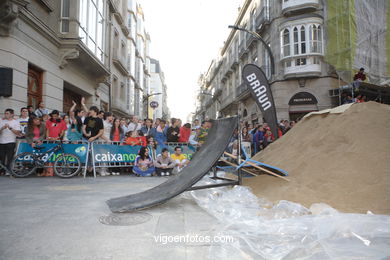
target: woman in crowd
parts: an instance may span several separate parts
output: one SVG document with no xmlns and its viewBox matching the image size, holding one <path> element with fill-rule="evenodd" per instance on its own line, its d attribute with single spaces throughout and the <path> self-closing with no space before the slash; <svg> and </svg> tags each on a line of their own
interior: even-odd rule
<svg viewBox="0 0 390 260">
<path fill-rule="evenodd" d="M 65 124 L 67 129 L 65 130 L 63 138 L 63 141 L 69 141 L 68 137 L 67 136 L 71 126 L 70 121 L 70 120 L 69 116 L 65 114 L 62 118 Z"/>
<path fill-rule="evenodd" d="M 156 160 L 155 162 L 156 172 L 157 176 L 162 176 L 166 175 L 167 176 L 171 175 L 172 171 L 175 166 L 175 163 L 169 155 L 168 149 L 167 148 L 163 148 L 161 154 L 158 155 Z"/>
<path fill-rule="evenodd" d="M 187 123 L 179 129 L 181 130 L 180 131 L 179 142 L 182 142 L 187 143 L 189 140 L 189 138 L 191 134 L 191 124 Z"/>
<path fill-rule="evenodd" d="M 135 160 L 133 168 L 133 173 L 137 176 L 143 176 L 143 177 L 147 176 L 151 176 L 155 171 L 155 169 L 154 164 L 152 159 L 149 155 L 149 149 L 145 147 L 141 147 L 141 148 L 138 155 Z"/>
<path fill-rule="evenodd" d="M 119 118 L 115 118 L 112 124 L 112 127 L 110 133 L 110 140 L 114 142 L 123 142 L 125 137 L 125 135 L 122 127 L 121 126 L 121 120 L 120 122 Z"/>
<path fill-rule="evenodd" d="M 156 130 L 155 140 L 156 140 L 159 147 L 163 148 L 167 145 L 165 144 L 167 141 L 167 129 L 166 122 L 165 120 L 161 120 L 159 125 Z"/>
<path fill-rule="evenodd" d="M 33 115 L 29 119 L 26 131 L 26 135 L 25 135 L 27 143 L 29 143 L 33 148 L 42 144 L 42 142 L 46 137 L 46 130 L 45 123 L 41 122 L 40 118 Z M 48 176 L 47 170 L 42 173 L 38 173 L 38 176 Z"/>
<path fill-rule="evenodd" d="M 79 116 L 75 115 L 79 112 L 77 110 L 76 112 L 70 111 L 70 121 L 69 119 L 70 126 L 68 126 L 67 134 L 66 135 L 68 140 L 75 143 L 77 141 L 83 140 L 82 139 L 82 124 L 83 126 L 82 120 Z"/>
<path fill-rule="evenodd" d="M 251 142 L 251 138 L 252 140 L 250 133 L 249 135 L 248 129 L 247 127 L 243 127 L 242 130 L 242 135 L 241 133 L 242 141 L 243 142 Z"/>
<path fill-rule="evenodd" d="M 45 138 L 46 136 L 46 129 L 45 124 L 42 123 L 39 117 L 33 116 L 29 118 L 29 119 L 26 132 L 26 140 L 33 148 L 37 145 L 39 146 Z"/>
</svg>

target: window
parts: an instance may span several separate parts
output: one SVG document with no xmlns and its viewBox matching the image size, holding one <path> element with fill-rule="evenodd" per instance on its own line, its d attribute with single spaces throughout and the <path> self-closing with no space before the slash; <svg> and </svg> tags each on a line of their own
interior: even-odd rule
<svg viewBox="0 0 390 260">
<path fill-rule="evenodd" d="M 306 58 L 297 58 L 299 59 L 295 59 L 295 66 L 299 66 L 306 65 Z"/>
<path fill-rule="evenodd" d="M 263 57 L 264 71 L 267 78 L 268 79 L 270 79 L 271 75 L 271 65 L 269 53 L 267 49 L 265 48 L 263 48 Z M 270 46 L 270 44 L 267 45 Z"/>
<path fill-rule="evenodd" d="M 60 25 L 61 29 L 61 33 L 68 33 L 69 31 L 69 20 L 70 4 L 70 0 L 62 0 L 61 7 L 61 21 Z"/>
<path fill-rule="evenodd" d="M 89 49 L 91 52 L 97 56 L 99 60 L 103 61 L 104 57 L 105 22 L 104 9 L 104 4 L 105 0 L 79 0 L 79 36 L 83 42 Z M 71 0 L 63 0 L 63 2 L 69 1 Z"/>
<path fill-rule="evenodd" d="M 301 42 L 300 40 L 301 44 L 301 53 L 304 54 L 306 53 L 306 35 L 305 37 L 306 31 L 304 26 L 301 26 L 301 30 L 300 28 L 301 34 Z"/>
<path fill-rule="evenodd" d="M 285 29 L 283 33 L 283 50 L 282 50 L 284 58 L 285 57 L 290 56 L 290 34 L 288 29 Z"/>
<path fill-rule="evenodd" d="M 311 25 L 310 28 L 309 32 L 310 44 L 311 52 L 316 53 L 322 53 L 322 29 L 320 25 Z"/>
<path fill-rule="evenodd" d="M 294 55 L 298 55 L 299 53 L 299 35 L 297 27 L 294 27 L 293 33 L 294 49 Z"/>
<path fill-rule="evenodd" d="M 310 24 L 296 25 L 288 27 L 282 29 L 281 34 L 281 47 L 282 57 L 297 56 L 301 56 L 305 54 L 323 54 L 322 45 L 322 26 L 319 24 L 312 23 Z"/>
</svg>

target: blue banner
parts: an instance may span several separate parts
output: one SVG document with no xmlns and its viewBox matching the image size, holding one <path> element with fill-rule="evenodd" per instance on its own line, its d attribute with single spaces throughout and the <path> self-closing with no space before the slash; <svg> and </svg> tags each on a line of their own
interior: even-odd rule
<svg viewBox="0 0 390 260">
<path fill-rule="evenodd" d="M 100 163 L 112 163 L 116 162 L 127 163 L 134 163 L 135 159 L 137 156 L 141 146 L 120 145 L 104 144 L 93 144 L 94 157 L 94 161 Z M 167 145 L 168 151 L 169 149 L 170 154 L 174 154 L 174 147 L 179 146 L 182 148 L 182 152 L 188 160 L 191 160 L 193 153 L 195 153 L 196 149 L 190 146 L 171 145 Z M 161 151 L 161 148 L 156 150 Z"/>
<path fill-rule="evenodd" d="M 88 149 L 88 145 L 86 144 L 62 144 L 65 153 L 74 154 L 78 156 L 80 160 L 81 163 L 86 163 L 86 157 Z M 41 150 L 35 150 L 27 143 L 20 143 L 17 154 L 23 153 L 24 152 L 28 152 L 41 154 L 58 145 L 59 144 L 53 143 L 45 143 L 40 146 L 45 148 Z M 52 155 L 49 159 L 48 162 L 54 162 L 57 157 L 61 154 L 61 151 L 58 151 Z"/>
</svg>

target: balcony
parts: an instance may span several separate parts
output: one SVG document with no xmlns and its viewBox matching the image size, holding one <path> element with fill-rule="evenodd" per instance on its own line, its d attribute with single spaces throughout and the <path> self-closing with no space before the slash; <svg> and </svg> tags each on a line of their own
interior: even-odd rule
<svg viewBox="0 0 390 260">
<path fill-rule="evenodd" d="M 128 115 L 128 111 L 126 102 L 123 101 L 118 98 L 113 98 L 114 102 L 111 102 L 112 110 L 115 114 L 119 114 L 123 116 L 127 116 Z"/>
<path fill-rule="evenodd" d="M 229 61 L 230 59 L 230 64 L 229 66 L 231 70 L 234 70 L 238 65 L 238 63 L 239 65 L 237 55 L 235 53 L 230 57 Z"/>
<path fill-rule="evenodd" d="M 295 58 L 290 60 L 286 60 L 284 63 L 284 76 L 285 78 L 306 77 L 317 77 L 321 75 L 321 65 L 320 58 L 318 57 L 302 57 L 300 58 Z"/>
<path fill-rule="evenodd" d="M 246 84 L 244 83 L 243 83 L 239 85 L 236 90 L 236 95 L 238 99 L 239 99 L 247 94 L 249 94 L 249 90 Z"/>
<path fill-rule="evenodd" d="M 110 74 L 110 71 L 99 57 L 90 50 L 85 43 L 78 39 L 63 39 L 60 49 L 61 58 L 59 64 L 60 68 L 64 68 L 69 63 L 75 64 L 100 82 L 102 82 L 108 78 Z"/>
<path fill-rule="evenodd" d="M 270 22 L 270 13 L 269 6 L 264 6 L 260 12 L 258 14 L 255 20 L 256 27 L 256 31 L 259 32 L 261 32 L 264 28 L 266 24 L 267 26 Z"/>
<path fill-rule="evenodd" d="M 251 34 L 247 34 L 246 47 L 249 48 L 255 43 L 259 40 L 258 39 L 252 35 Z"/>
<path fill-rule="evenodd" d="M 240 59 L 244 57 L 249 52 L 247 48 L 246 49 L 246 44 L 245 40 L 244 40 L 240 42 L 239 47 L 239 57 Z"/>
<path fill-rule="evenodd" d="M 319 6 L 319 0 L 283 0 L 282 5 L 282 13 L 285 15 L 293 14 L 294 13 L 300 13 L 312 11 L 316 10 Z"/>
<path fill-rule="evenodd" d="M 117 50 L 115 48 L 113 51 L 113 60 L 112 58 L 113 63 L 117 68 L 119 70 L 125 75 L 127 76 L 129 73 L 129 72 L 126 66 L 126 57 L 124 57 L 121 55 L 119 55 Z"/>
</svg>

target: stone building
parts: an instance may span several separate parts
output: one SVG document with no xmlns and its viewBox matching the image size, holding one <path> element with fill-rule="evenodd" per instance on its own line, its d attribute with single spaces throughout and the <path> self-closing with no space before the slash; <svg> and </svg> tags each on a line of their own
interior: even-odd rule
<svg viewBox="0 0 390 260">
<path fill-rule="evenodd" d="M 240 10 L 234 25 L 259 33 L 265 42 L 271 48 L 276 70 L 272 73 L 270 54 L 260 40 L 245 31 L 232 30 L 225 42 L 220 55 L 212 61 L 206 72 L 199 79 L 200 88 L 198 99 L 198 106 L 194 117 L 202 119 L 223 116 L 240 115 L 243 121 L 250 123 L 262 122 L 262 116 L 246 85 L 242 81 L 241 72 L 244 65 L 250 63 L 256 64 L 263 69 L 269 80 L 275 102 L 278 120 L 285 119 L 296 120 L 302 117 L 306 113 L 332 107 L 332 100 L 329 95 L 329 90 L 337 88 L 345 83 L 340 80 L 332 67 L 324 61 L 326 38 L 324 31 L 324 12 L 321 0 L 285 0 L 281 1 L 259 0 L 246 0 Z"/>
<path fill-rule="evenodd" d="M 163 118 L 168 119 L 170 114 L 167 105 L 167 86 L 166 86 L 164 74 L 161 68 L 159 61 L 155 59 L 151 59 L 151 65 L 150 74 L 151 72 L 150 90 L 148 102 L 149 106 L 149 113 L 148 118 L 152 118 L 154 119 L 159 118 Z M 158 103 L 153 103 L 159 105 L 155 108 L 150 107 L 150 105 L 153 101 Z"/>
<path fill-rule="evenodd" d="M 0 3 L 0 69 L 9 68 L 10 74 L 1 73 L 1 80 L 11 77 L 11 88 L 2 84 L 2 88 L 7 88 L 8 93 L 0 93 L 0 114 L 8 107 L 14 108 L 17 113 L 20 108 L 27 105 L 36 106 L 39 101 L 43 101 L 49 110 L 57 109 L 61 111 L 68 112 L 73 100 L 80 104 L 81 97 L 85 97 L 88 105 L 95 105 L 106 111 L 112 110 L 117 116 L 128 116 L 132 114 L 142 115 L 142 98 L 145 86 L 149 85 L 148 66 L 148 47 L 150 39 L 143 26 L 143 15 L 141 7 L 135 1 L 127 0 L 62 0 L 56 1 L 34 0 L 5 0 Z"/>
</svg>

